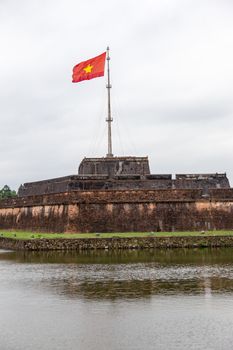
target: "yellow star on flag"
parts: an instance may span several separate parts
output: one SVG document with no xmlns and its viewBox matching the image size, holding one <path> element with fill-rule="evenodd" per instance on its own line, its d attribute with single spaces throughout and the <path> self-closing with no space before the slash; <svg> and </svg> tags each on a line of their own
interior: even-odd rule
<svg viewBox="0 0 233 350">
<path fill-rule="evenodd" d="M 82 69 L 87 73 L 91 73 L 92 69 L 93 69 L 93 65 L 92 67 L 89 63 L 88 66 Z"/>
</svg>

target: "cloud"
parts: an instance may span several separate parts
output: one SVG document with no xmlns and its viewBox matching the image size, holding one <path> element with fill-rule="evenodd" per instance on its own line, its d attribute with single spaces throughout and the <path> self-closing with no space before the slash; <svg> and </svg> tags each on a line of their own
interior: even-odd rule
<svg viewBox="0 0 233 350">
<path fill-rule="evenodd" d="M 163 0 L 158 1 L 146 0 L 141 3 L 129 0 L 105 1 L 58 0 L 6 1 L 0 3 L 0 114 L 1 118 L 0 139 L 0 187 L 6 183 L 15 189 L 23 182 L 75 173 L 82 158 L 89 155 L 104 156 L 107 150 L 105 119 L 106 115 L 106 95 L 105 82 L 103 78 L 77 84 L 71 84 L 71 71 L 74 64 L 103 52 L 108 44 L 111 50 L 111 62 L 114 151 L 115 155 L 128 154 L 149 155 L 151 163 L 151 169 L 154 173 L 171 172 L 217 172 L 226 171 L 233 184 L 233 169 L 231 163 L 233 120 L 233 72 L 232 68 L 233 54 L 232 40 L 233 32 L 232 1 L 202 0 Z"/>
</svg>

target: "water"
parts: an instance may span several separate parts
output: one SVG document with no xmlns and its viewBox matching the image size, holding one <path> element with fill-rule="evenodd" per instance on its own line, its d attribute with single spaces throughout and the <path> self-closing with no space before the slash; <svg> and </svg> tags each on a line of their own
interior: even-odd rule
<svg viewBox="0 0 233 350">
<path fill-rule="evenodd" d="M 76 253 L 48 252 L 44 253 L 0 251 L 0 350 L 75 350 L 79 349 L 92 350 L 116 350 L 129 349 L 137 350 L 164 349 L 168 350 L 179 349 L 233 349 L 233 249 L 226 249 L 165 250 L 108 252 L 110 251 Z"/>
</svg>

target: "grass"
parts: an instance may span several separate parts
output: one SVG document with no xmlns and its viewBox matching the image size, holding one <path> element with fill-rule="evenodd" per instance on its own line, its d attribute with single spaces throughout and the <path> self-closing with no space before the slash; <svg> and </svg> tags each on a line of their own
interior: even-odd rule
<svg viewBox="0 0 233 350">
<path fill-rule="evenodd" d="M 78 238 L 114 238 L 147 237 L 176 237 L 199 236 L 203 237 L 208 236 L 233 236 L 233 230 L 211 231 L 199 232 L 201 231 L 189 232 L 190 231 L 184 232 L 135 232 L 113 233 L 54 233 L 43 233 L 33 232 L 14 230 L 4 230 L 0 229 L 0 237 L 4 237 L 16 239 L 39 239 L 43 238 L 47 239 L 56 238 L 67 238 L 71 239 Z"/>
</svg>

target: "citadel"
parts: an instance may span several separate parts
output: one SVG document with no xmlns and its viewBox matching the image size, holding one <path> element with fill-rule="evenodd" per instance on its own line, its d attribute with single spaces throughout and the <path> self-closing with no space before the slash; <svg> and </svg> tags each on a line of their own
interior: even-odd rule
<svg viewBox="0 0 233 350">
<path fill-rule="evenodd" d="M 106 157 L 98 158 L 85 158 L 81 161 L 77 174 L 41 181 L 25 183 L 20 186 L 17 197 L 0 201 L 0 228 L 5 229 L 16 229 L 45 232 L 136 232 L 216 230 L 233 230 L 233 191 L 225 173 L 201 174 L 178 174 L 173 178 L 171 174 L 151 174 L 148 157 L 113 157 L 111 125 L 113 120 L 111 116 L 110 89 L 109 50 L 107 48 L 107 70 L 108 114 L 106 119 L 108 131 L 108 151 Z M 90 78 L 86 70 L 77 81 Z M 104 71 L 100 71 L 96 76 L 102 76 Z M 81 62 L 85 70 L 85 62 Z M 79 69 L 80 65 L 75 66 Z"/>
<path fill-rule="evenodd" d="M 105 157 L 101 158 L 84 158 L 80 164 L 78 174 L 59 178 L 22 184 L 19 189 L 18 197 L 5 200 L 0 202 L 0 227 L 6 229 L 19 229 L 43 232 L 125 232 L 187 231 L 233 229 L 233 191 L 225 174 L 179 174 L 173 179 L 171 175 L 164 175 L 150 174 L 149 162 L 147 157 Z"/>
</svg>

